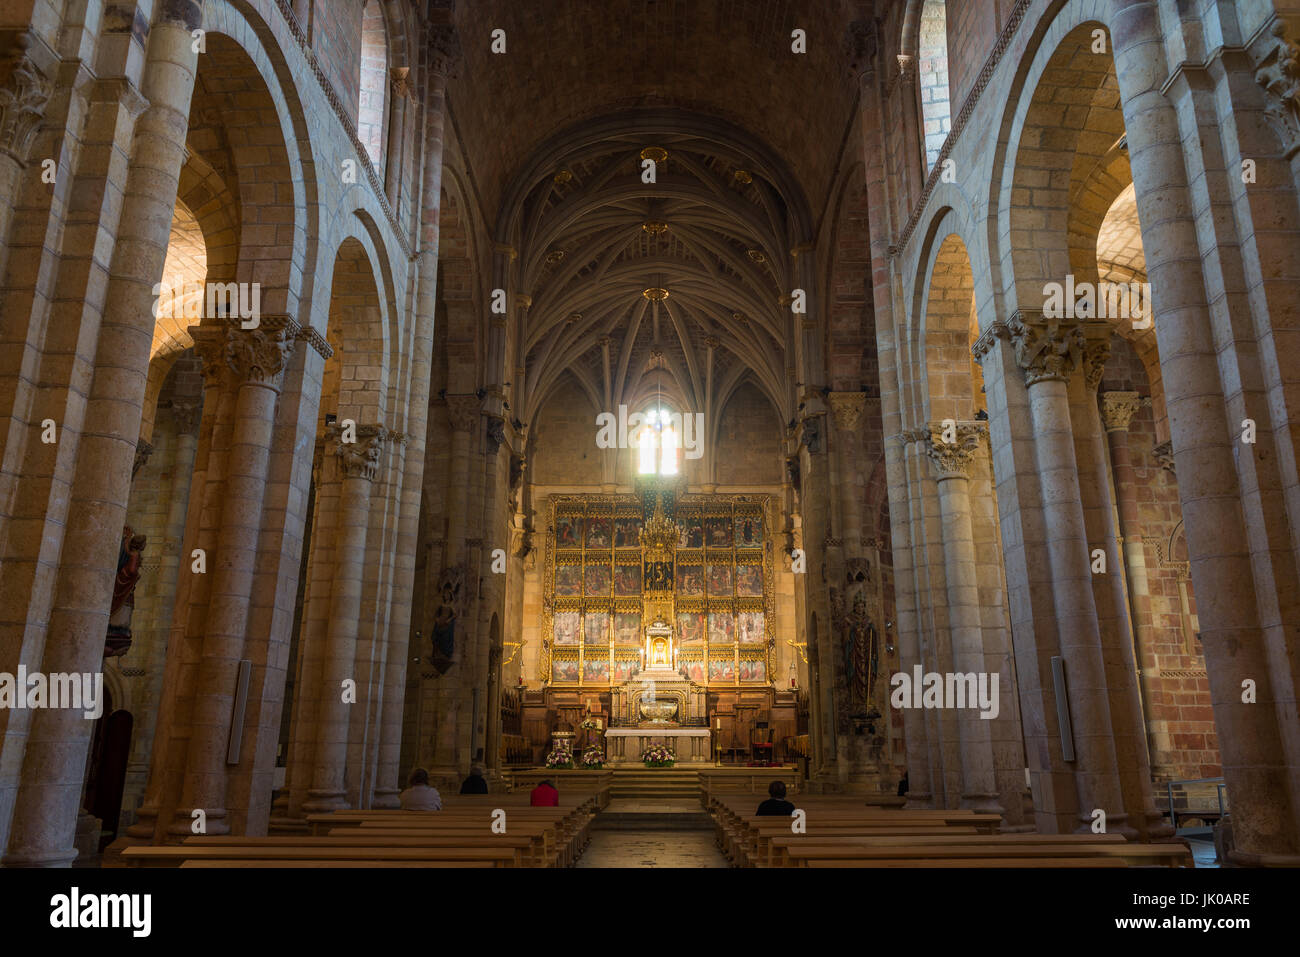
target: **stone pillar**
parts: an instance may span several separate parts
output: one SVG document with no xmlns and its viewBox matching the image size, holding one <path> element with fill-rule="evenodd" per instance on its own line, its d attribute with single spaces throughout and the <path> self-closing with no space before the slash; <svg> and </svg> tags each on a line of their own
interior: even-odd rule
<svg viewBox="0 0 1300 957">
<path fill-rule="evenodd" d="M 193 713 L 179 817 L 167 830 L 177 836 L 191 833 L 192 810 L 204 810 L 208 835 L 230 833 L 225 804 L 227 780 L 226 754 L 239 667 L 243 649 L 262 522 L 262 512 L 276 407 L 284 371 L 293 350 L 299 326 L 287 316 L 263 317 L 255 329 L 244 330 L 236 320 L 226 326 L 225 361 L 236 389 L 233 427 L 216 553 L 209 556 L 212 584 L 193 703 Z"/>
<path fill-rule="evenodd" d="M 866 394 L 858 392 L 835 392 L 827 396 L 837 433 L 839 490 L 841 503 L 841 523 L 840 534 L 846 559 L 862 559 L 862 488 L 859 482 L 862 464 L 857 455 L 857 431 L 866 403 Z"/>
<path fill-rule="evenodd" d="M 65 423 L 60 440 L 75 450 L 76 463 L 70 489 L 53 497 L 64 500 L 68 518 L 45 634 L 41 670 L 47 673 L 100 673 L 119 544 L 129 496 L 131 467 L 140 430 L 152 331 L 153 284 L 162 274 L 184 145 L 196 60 L 188 31 L 201 17 L 201 3 L 192 0 L 169 7 L 152 26 L 139 94 L 124 82 L 130 111 L 149 103 L 134 125 L 130 167 L 122 190 L 116 240 L 100 302 L 105 303 L 102 322 L 82 324 L 79 337 L 94 344 L 93 368 L 74 361 L 74 377 L 90 381 L 79 435 Z M 6 845 L 5 866 L 69 866 L 77 855 L 74 841 L 92 725 L 78 709 L 43 709 L 31 718 L 11 819 L 5 820 L 6 795 L 0 790 L 0 846 Z M 5 96 L 6 122 L 28 123 Z M 0 142 L 10 139 L 9 130 L 0 130 Z"/>
<path fill-rule="evenodd" d="M 1108 831 L 1136 833 L 1127 827 L 1114 744 L 1100 631 L 1094 602 L 1091 565 L 1072 433 L 1067 381 L 1082 365 L 1085 345 L 1082 327 L 1075 321 L 1044 318 L 1040 312 L 1021 310 L 1007 322 L 1017 361 L 1025 376 L 1043 510 L 1060 652 L 1063 659 L 1076 758 L 1074 765 L 1079 831 L 1089 831 L 1096 808 L 1106 812 Z"/>
<path fill-rule="evenodd" d="M 336 425 L 331 425 L 326 450 L 336 458 L 340 489 L 333 554 L 333 572 L 330 591 L 330 613 L 316 722 L 316 738 L 310 790 L 302 808 L 309 813 L 326 813 L 346 806 L 345 776 L 348 753 L 349 718 L 352 707 L 368 707 L 357 674 L 356 654 L 372 484 L 376 476 L 386 433 L 380 425 L 357 425 L 354 442 Z M 350 680 L 352 693 L 345 696 L 345 685 Z"/>
<path fill-rule="evenodd" d="M 1162 758 L 1161 743 L 1168 741 L 1165 722 L 1156 720 L 1153 713 L 1154 702 L 1160 691 L 1160 669 L 1154 648 L 1154 629 L 1141 519 L 1136 494 L 1136 483 L 1129 444 L 1129 424 L 1141 405 L 1138 393 L 1110 391 L 1101 394 L 1101 416 L 1107 435 L 1119 525 L 1119 532 L 1127 581 L 1137 675 L 1153 772 L 1158 779 L 1173 778 L 1174 771 Z"/>
<path fill-rule="evenodd" d="M 957 672 L 976 676 L 976 680 L 987 680 L 969 488 L 970 469 L 986 428 L 978 423 L 955 424 L 948 435 L 942 425 L 931 424 L 924 448 L 936 472 L 943 529 L 942 543 L 953 665 Z M 990 720 L 982 717 L 977 701 L 967 701 L 957 714 L 962 780 L 960 808 L 1002 814 L 995 777 Z"/>
<path fill-rule="evenodd" d="M 1111 0 L 1113 49 L 1150 278 L 1158 316 L 1155 323 L 1190 560 L 1223 770 L 1234 813 L 1234 864 L 1295 864 L 1300 858 L 1300 796 L 1296 795 L 1285 747 L 1295 725 L 1293 702 L 1277 701 L 1272 674 L 1285 675 L 1284 623 L 1265 621 L 1259 598 L 1270 593 L 1269 544 L 1252 540 L 1245 505 L 1257 508 L 1262 492 L 1251 473 L 1254 465 L 1234 431 L 1247 413 L 1238 369 L 1225 385 L 1220 363 L 1237 355 L 1245 328 L 1234 328 L 1228 311 L 1230 297 L 1212 305 L 1205 294 L 1223 275 L 1205 276 L 1202 237 L 1214 242 L 1214 197 L 1193 195 L 1220 180 L 1221 156 L 1207 170 L 1203 151 L 1196 154 L 1202 163 L 1188 173 L 1188 138 L 1180 122 L 1180 109 L 1194 120 L 1196 100 L 1205 98 L 1204 70 L 1170 70 L 1158 8 L 1149 0 Z M 1256 699 L 1242 701 L 1244 681 L 1256 687 Z"/>
</svg>

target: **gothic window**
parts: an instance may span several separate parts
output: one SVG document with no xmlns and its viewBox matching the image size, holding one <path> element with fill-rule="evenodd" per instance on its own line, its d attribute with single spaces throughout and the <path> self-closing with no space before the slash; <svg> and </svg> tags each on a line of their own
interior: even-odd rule
<svg viewBox="0 0 1300 957">
<path fill-rule="evenodd" d="M 678 474 L 678 457 L 680 446 L 680 418 L 660 406 L 643 414 L 642 424 L 636 433 L 636 450 L 639 474 L 646 475 L 658 474 L 670 476 Z"/>
</svg>

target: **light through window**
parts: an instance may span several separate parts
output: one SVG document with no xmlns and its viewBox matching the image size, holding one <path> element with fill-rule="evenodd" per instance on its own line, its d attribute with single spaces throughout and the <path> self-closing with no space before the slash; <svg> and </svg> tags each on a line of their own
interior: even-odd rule
<svg viewBox="0 0 1300 957">
<path fill-rule="evenodd" d="M 659 407 L 644 414 L 644 424 L 637 433 L 638 472 L 642 474 L 678 475 L 678 451 L 680 447 L 680 438 L 671 413 Z"/>
</svg>

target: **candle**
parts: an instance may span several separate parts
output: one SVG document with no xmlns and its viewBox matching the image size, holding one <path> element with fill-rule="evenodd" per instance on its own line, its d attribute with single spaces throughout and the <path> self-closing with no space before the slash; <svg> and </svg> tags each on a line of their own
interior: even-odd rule
<svg viewBox="0 0 1300 957">
<path fill-rule="evenodd" d="M 716 721 L 716 726 L 715 724 L 716 729 L 720 730 L 720 718 L 717 718 Z"/>
</svg>

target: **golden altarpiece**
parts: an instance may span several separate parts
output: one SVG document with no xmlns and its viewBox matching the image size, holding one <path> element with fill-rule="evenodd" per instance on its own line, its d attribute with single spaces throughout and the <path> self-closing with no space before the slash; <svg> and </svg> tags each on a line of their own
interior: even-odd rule
<svg viewBox="0 0 1300 957">
<path fill-rule="evenodd" d="M 577 700 L 604 712 L 611 760 L 636 760 L 640 753 L 621 739 L 676 738 L 680 761 L 709 759 L 711 730 L 734 735 L 736 706 L 746 702 L 754 714 L 767 714 L 772 702 L 775 655 L 771 494 L 687 494 L 676 476 L 641 476 L 634 493 L 559 495 L 550 498 L 543 587 L 542 651 L 539 677 L 554 701 Z"/>
</svg>

